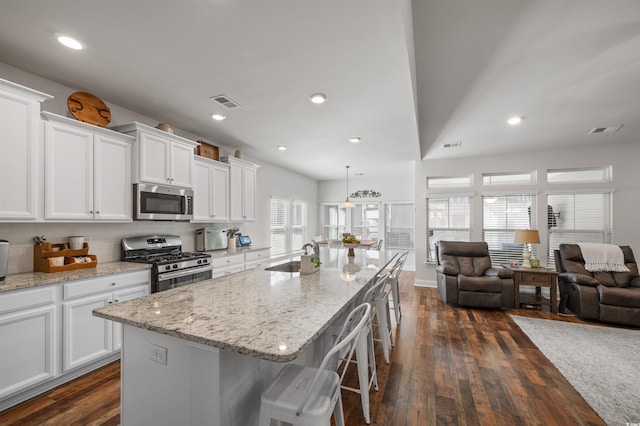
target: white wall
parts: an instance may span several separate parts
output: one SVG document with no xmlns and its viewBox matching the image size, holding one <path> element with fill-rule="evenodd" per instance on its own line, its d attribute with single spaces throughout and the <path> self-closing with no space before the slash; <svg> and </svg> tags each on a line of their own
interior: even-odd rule
<svg viewBox="0 0 640 426">
<path fill-rule="evenodd" d="M 545 197 L 547 193 L 557 188 L 546 183 L 546 169 L 553 169 L 613 166 L 613 182 L 600 185 L 603 189 L 614 189 L 613 218 L 613 243 L 630 245 L 636 255 L 640 257 L 640 227 L 638 221 L 638 211 L 640 211 L 640 140 L 633 143 L 612 145 L 587 146 L 493 156 L 453 159 L 445 159 L 416 162 L 415 179 L 416 221 L 416 282 L 430 283 L 435 281 L 435 266 L 425 264 L 426 254 L 426 176 L 464 176 L 473 175 L 475 186 L 465 192 L 479 196 L 483 193 L 480 187 L 482 180 L 482 173 L 525 171 L 537 170 L 538 181 L 535 187 L 539 195 Z M 481 208 L 476 207 L 472 220 L 473 234 L 476 239 L 481 239 Z M 546 203 L 538 202 L 539 208 L 544 210 L 539 212 L 538 217 L 546 218 Z"/>
<path fill-rule="evenodd" d="M 358 190 L 375 190 L 382 194 L 381 198 L 367 199 L 350 199 L 353 201 L 366 200 L 370 200 L 386 202 L 409 201 L 413 202 L 415 193 L 413 176 L 379 177 L 353 176 L 349 175 L 349 192 L 350 194 Z M 346 173 L 345 178 L 340 180 L 321 181 L 319 184 L 319 202 L 344 202 L 347 195 L 346 178 Z"/>
<path fill-rule="evenodd" d="M 120 260 L 120 243 L 122 238 L 156 233 L 181 235 L 183 242 L 183 251 L 195 251 L 195 230 L 206 225 L 180 222 L 138 221 L 131 223 L 118 224 L 66 223 L 0 223 L 0 239 L 10 240 L 9 274 L 33 271 L 33 236 L 46 235 L 49 242 L 66 242 L 66 237 L 74 235 L 84 235 L 89 242 L 91 254 L 97 255 L 99 263 Z M 270 214 L 269 203 L 271 195 L 288 196 L 298 199 L 306 200 L 309 204 L 309 219 L 310 239 L 317 228 L 317 207 L 318 186 L 315 180 L 244 155 L 244 159 L 261 165 L 257 173 L 257 222 L 236 224 L 244 234 L 250 235 L 255 246 L 270 246 L 269 227 Z M 0 62 L 0 78 L 55 96 L 55 99 L 45 101 L 42 106 L 42 110 L 73 118 L 67 109 L 67 99 L 70 94 L 81 89 L 67 87 Z M 107 94 L 97 94 L 110 108 L 112 116 L 111 126 L 137 121 L 152 126 L 156 125 L 161 121 L 110 103 Z M 224 145 L 200 135 L 194 135 L 173 126 L 175 134 L 189 139 L 209 141 L 220 148 L 220 155 L 233 155 L 236 148 Z M 207 225 L 225 229 L 229 224 Z"/>
</svg>

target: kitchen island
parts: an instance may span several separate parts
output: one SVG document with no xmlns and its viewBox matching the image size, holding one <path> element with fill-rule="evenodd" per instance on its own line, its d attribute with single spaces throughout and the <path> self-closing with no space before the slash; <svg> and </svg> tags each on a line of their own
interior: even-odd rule
<svg viewBox="0 0 640 426">
<path fill-rule="evenodd" d="M 258 269 L 185 286 L 95 310 L 94 315 L 124 323 L 124 340 L 122 354 L 122 391 L 121 420 L 123 426 L 142 424 L 167 425 L 244 425 L 257 424 L 261 392 L 287 362 L 318 365 L 331 344 L 335 326 L 341 326 L 341 321 L 364 293 L 371 280 L 386 262 L 378 257 L 384 253 L 359 250 L 355 257 L 348 257 L 345 249 L 323 248 L 321 252 L 321 266 L 317 272 L 307 275 Z"/>
</svg>

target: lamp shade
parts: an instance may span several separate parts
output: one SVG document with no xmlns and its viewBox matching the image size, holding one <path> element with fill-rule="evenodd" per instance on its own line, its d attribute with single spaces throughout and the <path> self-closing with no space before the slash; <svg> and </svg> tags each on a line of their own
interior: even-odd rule
<svg viewBox="0 0 640 426">
<path fill-rule="evenodd" d="M 538 230 L 516 230 L 515 235 L 514 242 L 517 243 L 530 244 L 528 243 L 535 244 L 539 244 L 540 240 Z"/>
</svg>

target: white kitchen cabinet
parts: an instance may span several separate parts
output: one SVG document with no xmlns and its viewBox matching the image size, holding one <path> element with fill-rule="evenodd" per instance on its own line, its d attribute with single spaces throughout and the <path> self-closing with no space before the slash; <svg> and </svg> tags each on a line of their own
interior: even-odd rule
<svg viewBox="0 0 640 426">
<path fill-rule="evenodd" d="M 229 166 L 226 164 L 200 157 L 196 157 L 195 162 L 194 203 L 194 217 L 193 222 L 225 222 L 229 220 L 228 208 L 229 200 Z"/>
<path fill-rule="evenodd" d="M 132 188 L 131 171 L 133 138 L 119 133 L 43 111 L 45 138 L 45 220 L 58 220 L 128 222 L 132 221 Z"/>
<path fill-rule="evenodd" d="M 256 194 L 257 172 L 259 166 L 253 163 L 233 157 L 222 157 L 222 161 L 229 164 L 230 195 L 229 208 L 229 220 L 232 222 L 244 222 L 256 220 Z"/>
<path fill-rule="evenodd" d="M 148 294 L 150 287 L 150 279 L 149 270 L 129 273 L 117 274 L 85 280 L 76 281 L 63 285 L 64 302 L 62 303 L 63 319 L 63 371 L 65 372 L 84 365 L 118 350 L 121 345 L 121 332 L 118 325 L 111 321 L 93 316 L 92 311 L 97 308 Z"/>
<path fill-rule="evenodd" d="M 198 144 L 193 141 L 156 129 L 138 122 L 135 122 L 111 128 L 111 129 L 136 137 L 136 142 L 134 152 L 134 171 L 133 178 L 135 183 L 146 183 L 191 188 L 194 180 L 194 151 Z"/>
<path fill-rule="evenodd" d="M 245 270 L 264 268 L 269 264 L 270 260 L 270 249 L 262 249 L 260 250 L 253 250 L 245 253 Z"/>
<path fill-rule="evenodd" d="M 47 287 L 36 289 L 22 290 L 0 295 L 0 399 L 6 396 L 20 391 L 52 378 L 56 375 L 56 355 L 58 351 L 58 340 L 56 314 L 56 287 Z"/>
<path fill-rule="evenodd" d="M 0 79 L 0 221 L 31 221 L 37 219 L 41 210 L 41 197 L 42 189 L 39 183 L 42 178 L 42 132 L 40 124 L 40 114 L 41 102 L 53 97 L 6 80 Z"/>
<path fill-rule="evenodd" d="M 244 254 L 241 253 L 237 254 L 228 254 L 224 256 L 219 257 L 215 257 L 212 259 L 213 271 L 213 278 L 217 278 L 235 273 L 244 271 Z"/>
</svg>

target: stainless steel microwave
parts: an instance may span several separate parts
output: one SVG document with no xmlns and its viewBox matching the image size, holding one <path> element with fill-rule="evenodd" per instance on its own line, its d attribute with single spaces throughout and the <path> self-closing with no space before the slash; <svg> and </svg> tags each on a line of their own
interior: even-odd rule
<svg viewBox="0 0 640 426">
<path fill-rule="evenodd" d="M 193 219 L 193 192 L 191 189 L 147 184 L 134 184 L 134 219 L 139 220 L 159 220 L 188 221 Z"/>
</svg>

